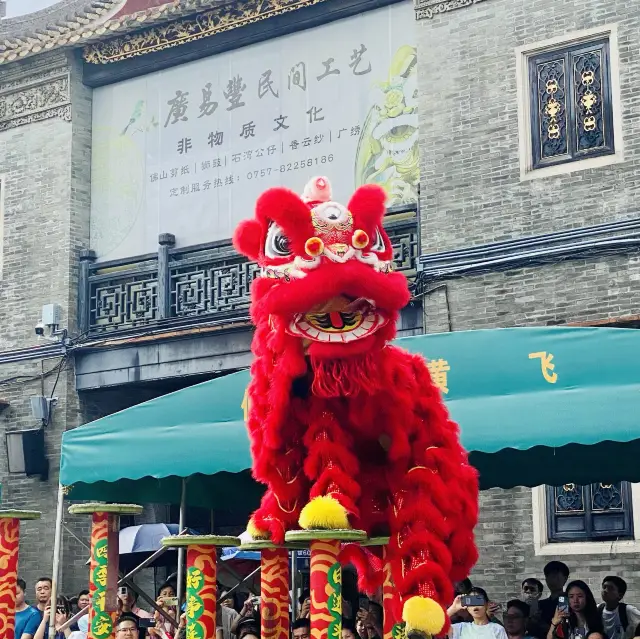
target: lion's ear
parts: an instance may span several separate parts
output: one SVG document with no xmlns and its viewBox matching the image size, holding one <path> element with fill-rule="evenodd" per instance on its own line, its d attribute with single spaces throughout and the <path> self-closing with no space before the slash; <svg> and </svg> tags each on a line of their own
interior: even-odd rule
<svg viewBox="0 0 640 639">
<path fill-rule="evenodd" d="M 289 189 L 282 187 L 273 187 L 262 193 L 258 199 L 256 205 L 256 217 L 267 228 L 270 222 L 276 223 L 283 228 L 294 228 L 299 225 L 306 226 L 310 225 L 310 210 L 298 195 Z"/>
<path fill-rule="evenodd" d="M 233 235 L 233 244 L 237 251 L 254 261 L 258 260 L 261 252 L 263 239 L 262 225 L 257 220 L 251 219 L 240 222 Z"/>
<path fill-rule="evenodd" d="M 265 234 L 265 240 L 269 228 L 272 223 L 277 225 L 283 232 L 289 240 L 291 250 L 294 255 L 305 255 L 305 243 L 309 238 L 314 236 L 315 231 L 311 221 L 311 213 L 309 208 L 296 193 L 286 188 L 280 187 L 274 187 L 261 194 L 257 201 L 255 210 L 256 218 L 261 224 Z"/>
<path fill-rule="evenodd" d="M 348 205 L 348 209 L 352 212 L 356 219 L 356 223 L 364 227 L 369 231 L 382 223 L 386 208 L 385 204 L 387 199 L 387 194 L 383 188 L 374 184 L 367 184 L 358 188 L 353 195 Z"/>
</svg>

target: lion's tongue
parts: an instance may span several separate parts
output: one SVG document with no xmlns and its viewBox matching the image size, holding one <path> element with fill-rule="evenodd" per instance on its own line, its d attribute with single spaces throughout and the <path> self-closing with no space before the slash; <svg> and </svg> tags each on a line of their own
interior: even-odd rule
<svg viewBox="0 0 640 639">
<path fill-rule="evenodd" d="M 341 329 L 345 326 L 340 312 L 330 312 L 329 315 L 332 327 L 337 329 Z"/>
</svg>

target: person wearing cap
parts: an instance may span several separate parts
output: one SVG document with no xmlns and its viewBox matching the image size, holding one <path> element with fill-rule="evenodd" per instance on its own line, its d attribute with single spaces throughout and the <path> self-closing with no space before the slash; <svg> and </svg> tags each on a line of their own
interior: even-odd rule
<svg viewBox="0 0 640 639">
<path fill-rule="evenodd" d="M 236 635 L 237 639 L 260 639 L 260 623 L 256 618 L 249 617 L 242 620 L 238 625 Z"/>
</svg>

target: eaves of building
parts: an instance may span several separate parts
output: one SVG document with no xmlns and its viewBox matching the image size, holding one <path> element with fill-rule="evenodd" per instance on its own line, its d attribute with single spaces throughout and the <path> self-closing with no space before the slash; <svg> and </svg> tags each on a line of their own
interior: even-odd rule
<svg viewBox="0 0 640 639">
<path fill-rule="evenodd" d="M 231 0 L 62 0 L 51 7 L 28 15 L 0 20 L 0 64 L 5 64 L 44 52 L 61 48 L 78 47 L 172 21 L 210 9 L 232 4 Z"/>
</svg>

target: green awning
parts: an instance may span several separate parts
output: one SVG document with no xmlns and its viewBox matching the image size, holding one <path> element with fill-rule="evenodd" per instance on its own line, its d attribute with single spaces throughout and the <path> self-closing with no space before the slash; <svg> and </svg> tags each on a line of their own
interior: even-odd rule
<svg viewBox="0 0 640 639">
<path fill-rule="evenodd" d="M 624 480 L 640 481 L 640 464 L 636 463 L 640 449 L 640 332 L 632 329 L 585 328 L 527 328 L 456 332 L 397 339 L 397 345 L 429 358 L 433 377 L 442 390 L 453 418 L 460 424 L 463 443 L 471 453 L 471 461 L 480 471 L 482 488 Z M 181 478 L 189 477 L 189 503 L 231 511 L 241 498 L 253 507 L 262 490 L 249 478 L 250 456 L 241 403 L 250 375 L 243 371 L 190 387 L 136 406 L 65 433 L 62 440 L 61 484 L 71 487 L 69 498 L 175 503 L 179 502 Z"/>
</svg>

